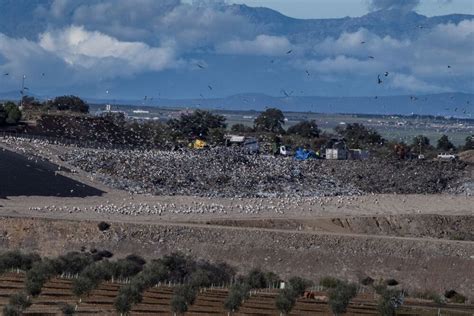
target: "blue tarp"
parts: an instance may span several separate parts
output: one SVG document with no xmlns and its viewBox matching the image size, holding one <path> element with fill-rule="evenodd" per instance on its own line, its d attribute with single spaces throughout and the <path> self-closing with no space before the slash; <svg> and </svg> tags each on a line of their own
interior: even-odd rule
<svg viewBox="0 0 474 316">
<path fill-rule="evenodd" d="M 316 154 L 312 151 L 301 148 L 298 148 L 295 153 L 295 154 L 294 158 L 297 160 L 306 160 L 312 158 L 316 158 Z"/>
</svg>

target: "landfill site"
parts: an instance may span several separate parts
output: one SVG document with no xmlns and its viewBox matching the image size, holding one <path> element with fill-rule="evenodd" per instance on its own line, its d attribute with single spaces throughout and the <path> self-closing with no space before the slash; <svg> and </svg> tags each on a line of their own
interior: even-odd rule
<svg viewBox="0 0 474 316">
<path fill-rule="evenodd" d="M 232 148 L 217 148 L 199 152 L 187 150 L 175 151 L 108 149 L 99 149 L 57 144 L 39 140 L 5 137 L 0 140 L 0 175 L 7 185 L 0 188 L 1 248 L 38 252 L 42 255 L 53 256 L 75 250 L 105 249 L 117 256 L 134 253 L 151 259 L 177 251 L 203 259 L 228 262 L 243 273 L 254 267 L 273 271 L 285 277 L 296 275 L 313 279 L 330 276 L 356 281 L 368 276 L 374 279 L 395 279 L 407 289 L 417 290 L 432 289 L 439 292 L 454 290 L 474 299 L 474 242 L 473 154 L 468 152 L 457 161 L 405 161 L 374 159 L 354 161 L 307 160 L 299 161 L 289 157 L 258 156 L 248 155 Z M 109 223 L 111 228 L 105 232 L 98 231 L 97 224 L 102 221 Z"/>
</svg>

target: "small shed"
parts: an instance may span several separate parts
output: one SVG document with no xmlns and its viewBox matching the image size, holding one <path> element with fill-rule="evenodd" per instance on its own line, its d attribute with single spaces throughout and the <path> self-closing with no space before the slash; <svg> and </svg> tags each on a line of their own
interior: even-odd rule
<svg viewBox="0 0 474 316">
<path fill-rule="evenodd" d="M 341 148 L 331 149 L 326 149 L 326 159 L 329 160 L 344 160 L 348 159 L 348 151 L 345 149 Z"/>
</svg>

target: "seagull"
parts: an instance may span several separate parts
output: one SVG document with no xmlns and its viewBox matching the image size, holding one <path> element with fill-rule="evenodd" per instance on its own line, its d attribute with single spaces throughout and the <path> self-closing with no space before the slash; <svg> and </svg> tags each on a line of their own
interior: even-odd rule
<svg viewBox="0 0 474 316">
<path fill-rule="evenodd" d="M 386 72 L 384 73 L 385 77 L 388 77 L 389 73 L 390 72 Z"/>
<path fill-rule="evenodd" d="M 9 73 L 7 72 L 8 73 L 4 73 L 4 76 L 9 76 Z"/>
<path fill-rule="evenodd" d="M 293 93 L 293 92 L 292 90 L 289 94 L 286 90 L 283 89 L 281 90 L 283 94 L 287 97 L 290 97 Z"/>
<path fill-rule="evenodd" d="M 384 82 L 380 79 L 380 75 L 378 75 L 378 84 L 382 84 Z"/>
<path fill-rule="evenodd" d="M 306 73 L 309 77 L 310 75 L 310 74 L 308 70 L 306 70 Z"/>
<path fill-rule="evenodd" d="M 286 54 L 290 54 L 294 51 L 292 49 L 288 51 L 287 50 Z"/>
<path fill-rule="evenodd" d="M 198 63 L 199 64 L 195 64 L 201 69 L 205 69 L 206 68 L 202 65 Z"/>
<path fill-rule="evenodd" d="M 364 41 L 359 42 L 362 44 L 363 44 L 367 43 Z"/>
<path fill-rule="evenodd" d="M 45 73 L 42 73 L 42 77 L 46 76 L 45 75 Z"/>
<path fill-rule="evenodd" d="M 212 92 L 213 89 L 211 85 L 208 85 L 209 90 L 211 90 Z"/>
<path fill-rule="evenodd" d="M 375 57 L 373 56 L 367 56 L 371 59 L 375 59 Z"/>
<path fill-rule="evenodd" d="M 447 68 L 451 68 L 450 64 L 449 66 L 448 64 Z"/>
</svg>

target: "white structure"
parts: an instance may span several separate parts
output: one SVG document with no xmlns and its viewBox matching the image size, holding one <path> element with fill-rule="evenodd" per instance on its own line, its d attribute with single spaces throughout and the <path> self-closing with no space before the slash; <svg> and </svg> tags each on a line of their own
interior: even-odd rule
<svg viewBox="0 0 474 316">
<path fill-rule="evenodd" d="M 348 154 L 347 150 L 343 149 L 326 149 L 326 159 L 331 160 L 345 160 L 348 158 Z"/>
</svg>

